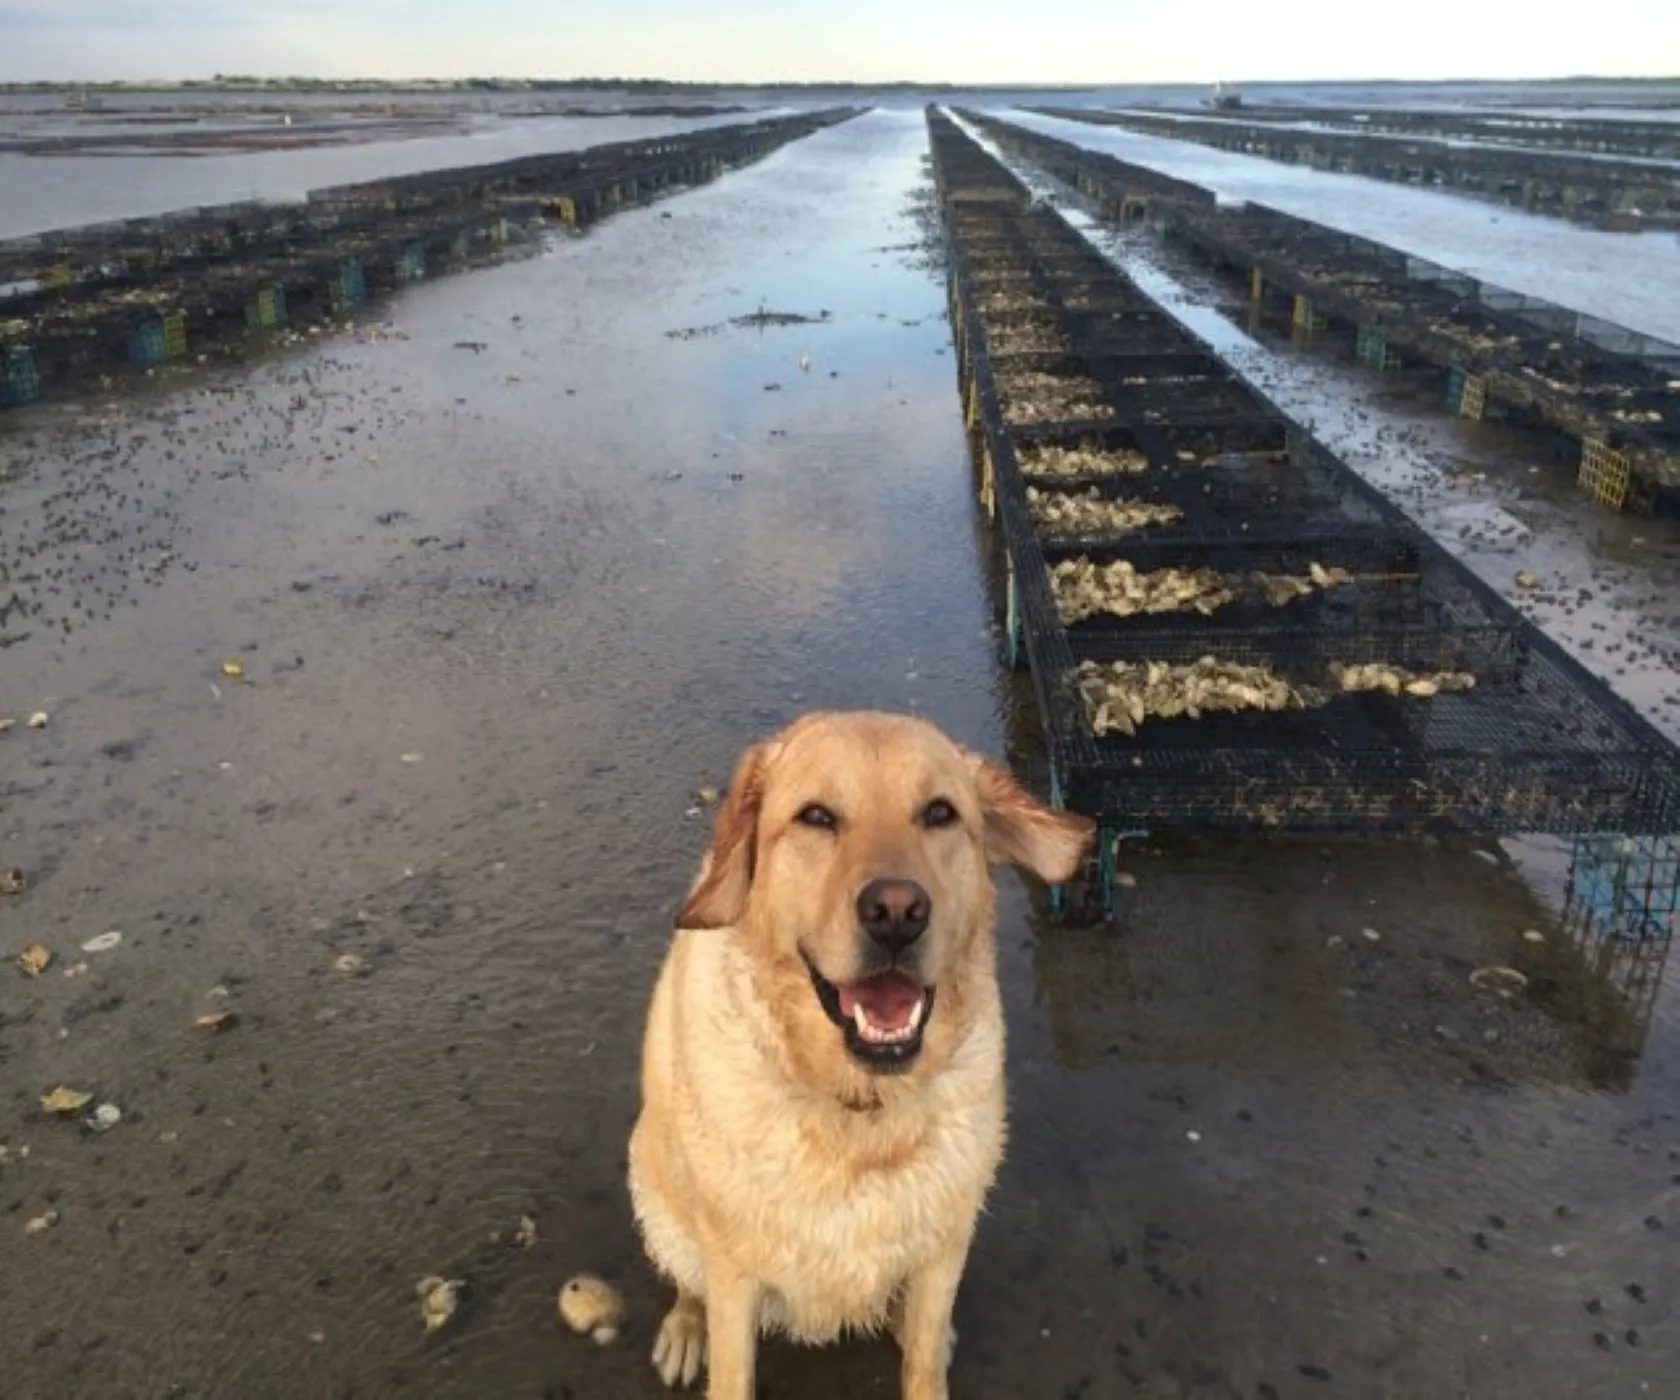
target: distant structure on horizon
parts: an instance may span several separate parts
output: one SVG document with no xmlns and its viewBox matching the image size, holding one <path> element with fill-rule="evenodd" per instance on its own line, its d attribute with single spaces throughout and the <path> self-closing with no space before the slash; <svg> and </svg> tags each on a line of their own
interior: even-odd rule
<svg viewBox="0 0 1680 1400">
<path fill-rule="evenodd" d="M 1241 93 L 1233 86 L 1220 81 L 1215 84 L 1212 96 L 1208 101 L 1208 105 L 1216 109 L 1230 110 L 1240 108 L 1242 104 Z"/>
</svg>

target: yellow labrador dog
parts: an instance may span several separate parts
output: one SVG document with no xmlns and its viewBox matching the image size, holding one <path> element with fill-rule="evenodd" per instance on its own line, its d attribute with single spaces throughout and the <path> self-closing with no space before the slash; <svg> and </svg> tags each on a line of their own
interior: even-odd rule
<svg viewBox="0 0 1680 1400">
<path fill-rule="evenodd" d="M 667 1385 L 692 1384 L 705 1366 L 710 1400 L 752 1400 L 759 1335 L 777 1331 L 810 1345 L 890 1326 L 901 1347 L 903 1400 L 945 1400 L 952 1343 L 951 1313 L 979 1213 L 1002 1157 L 1005 1139 L 1004 1024 L 996 972 L 994 864 L 1015 863 L 1054 883 L 1072 878 L 1090 848 L 1094 827 L 1086 818 L 1044 807 L 999 766 L 960 747 L 925 720 L 875 711 L 810 714 L 742 755 L 652 996 L 643 1045 L 642 1110 L 630 1140 L 628 1189 L 649 1256 L 678 1292 L 655 1343 L 653 1362 Z"/>
</svg>

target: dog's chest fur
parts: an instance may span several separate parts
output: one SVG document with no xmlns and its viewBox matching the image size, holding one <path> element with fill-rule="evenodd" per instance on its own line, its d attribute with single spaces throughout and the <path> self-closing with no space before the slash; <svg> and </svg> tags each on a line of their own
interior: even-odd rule
<svg viewBox="0 0 1680 1400">
<path fill-rule="evenodd" d="M 698 1004 L 730 1011 L 728 1030 L 712 1017 L 677 1059 L 683 1079 L 675 1128 L 695 1196 L 690 1206 L 728 1246 L 732 1258 L 765 1286 L 763 1325 L 809 1343 L 831 1340 L 846 1328 L 873 1329 L 884 1323 L 895 1292 L 916 1266 L 967 1238 L 1002 1157 L 1005 1129 L 1002 1016 L 977 1022 L 943 1070 L 915 1094 L 885 1093 L 882 1107 L 859 1109 L 791 1084 L 765 1065 L 763 1046 L 771 1033 L 761 1008 L 745 1007 L 725 956 L 696 981 L 718 980 Z M 705 1056 L 704 1070 L 695 1075 L 693 1056 Z"/>
<path fill-rule="evenodd" d="M 883 1323 L 894 1293 L 917 1266 L 942 1252 L 969 1232 L 1001 1158 L 1004 1130 L 1001 1079 L 995 1103 L 967 1094 L 960 1113 L 934 1106 L 924 1123 L 906 1123 L 914 1111 L 901 1107 L 862 1112 L 826 1106 L 789 1111 L 781 1128 L 766 1131 L 755 1163 L 746 1166 L 740 1189 L 729 1192 L 731 1210 L 752 1265 L 768 1288 L 765 1321 L 803 1340 L 827 1340 L 846 1327 L 873 1328 Z M 837 1151 L 836 1134 L 846 1138 L 846 1148 Z"/>
</svg>

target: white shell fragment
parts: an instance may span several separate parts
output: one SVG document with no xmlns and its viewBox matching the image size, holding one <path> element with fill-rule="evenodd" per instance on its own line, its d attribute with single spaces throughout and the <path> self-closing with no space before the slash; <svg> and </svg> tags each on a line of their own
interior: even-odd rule
<svg viewBox="0 0 1680 1400">
<path fill-rule="evenodd" d="M 559 1291 L 557 1302 L 561 1317 L 575 1333 L 589 1336 L 599 1345 L 607 1345 L 615 1340 L 626 1316 L 625 1301 L 615 1288 L 594 1274 L 580 1274 L 566 1281 Z"/>
<path fill-rule="evenodd" d="M 120 930 L 112 930 L 85 940 L 81 945 L 82 951 L 90 953 L 101 953 L 111 951 L 120 945 L 124 936 Z"/>
<path fill-rule="evenodd" d="M 1509 997 L 1525 990 L 1528 985 L 1528 977 L 1518 970 L 1504 965 L 1492 965 L 1476 969 L 1469 976 L 1470 983 L 1479 989 L 1493 991 L 1503 997 Z"/>
<path fill-rule="evenodd" d="M 420 1300 L 422 1317 L 426 1331 L 431 1332 L 447 1324 L 457 1310 L 465 1283 L 460 1279 L 444 1279 L 438 1276 L 426 1276 L 416 1283 L 416 1293 Z"/>
</svg>

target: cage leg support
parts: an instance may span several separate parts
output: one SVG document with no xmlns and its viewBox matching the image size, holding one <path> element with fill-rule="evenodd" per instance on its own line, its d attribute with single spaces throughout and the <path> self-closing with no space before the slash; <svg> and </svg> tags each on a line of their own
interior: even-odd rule
<svg viewBox="0 0 1680 1400">
<path fill-rule="evenodd" d="M 1059 770 L 1053 759 L 1050 766 L 1050 781 L 1049 804 L 1053 809 L 1060 810 L 1065 806 Z M 1053 915 L 1059 916 L 1064 912 L 1067 904 L 1067 887 L 1062 884 L 1051 884 L 1048 889 L 1049 906 Z M 1013 598 L 1013 573 L 1011 572 L 1011 595 Z"/>
<path fill-rule="evenodd" d="M 1119 847 L 1123 841 L 1141 841 L 1147 838 L 1147 831 L 1139 829 L 1126 829 L 1111 825 L 1102 825 L 1098 831 L 1097 898 L 1100 908 L 1106 917 L 1113 917 L 1118 901 L 1119 879 Z"/>
<path fill-rule="evenodd" d="M 1019 591 L 1013 560 L 1006 556 L 1006 651 L 1007 661 L 1011 670 L 1018 668 L 1022 646 L 1022 628 Z"/>
</svg>

